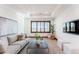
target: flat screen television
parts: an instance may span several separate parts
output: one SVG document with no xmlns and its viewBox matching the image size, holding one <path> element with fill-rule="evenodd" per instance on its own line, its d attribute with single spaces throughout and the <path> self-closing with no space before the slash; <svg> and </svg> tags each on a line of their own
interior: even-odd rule
<svg viewBox="0 0 79 59">
<path fill-rule="evenodd" d="M 67 33 L 70 33 L 79 34 L 79 18 L 78 20 L 72 21 L 71 21 L 64 23 L 63 31 Z"/>
</svg>

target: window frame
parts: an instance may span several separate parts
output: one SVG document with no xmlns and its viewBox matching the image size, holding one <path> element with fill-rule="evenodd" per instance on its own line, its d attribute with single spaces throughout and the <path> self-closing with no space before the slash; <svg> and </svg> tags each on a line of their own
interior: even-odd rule
<svg viewBox="0 0 79 59">
<path fill-rule="evenodd" d="M 35 21 L 31 21 L 31 33 L 50 33 L 50 26 L 51 22 L 50 21 Z M 36 31 L 32 31 L 32 22 L 36 22 L 37 25 L 38 23 L 39 22 L 41 23 L 42 22 L 44 23 L 44 31 L 41 31 L 41 26 L 40 28 L 40 32 L 37 31 L 37 29 L 38 25 L 36 27 Z M 48 22 L 49 24 L 49 31 L 45 31 L 45 22 Z"/>
</svg>

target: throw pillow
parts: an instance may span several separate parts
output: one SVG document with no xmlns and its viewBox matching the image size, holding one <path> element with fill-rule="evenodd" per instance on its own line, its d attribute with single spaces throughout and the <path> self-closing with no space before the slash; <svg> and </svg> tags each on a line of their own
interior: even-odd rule
<svg viewBox="0 0 79 59">
<path fill-rule="evenodd" d="M 9 44 L 10 45 L 15 42 L 17 41 L 17 35 L 15 35 L 7 37 Z"/>
<path fill-rule="evenodd" d="M 24 40 L 23 35 L 18 35 L 18 37 L 17 41 Z"/>
</svg>

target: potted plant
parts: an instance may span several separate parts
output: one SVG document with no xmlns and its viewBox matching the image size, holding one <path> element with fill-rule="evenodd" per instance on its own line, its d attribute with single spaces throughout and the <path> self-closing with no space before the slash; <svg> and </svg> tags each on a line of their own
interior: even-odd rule
<svg viewBox="0 0 79 59">
<path fill-rule="evenodd" d="M 51 25 L 50 23 L 50 31 L 53 35 L 54 31 L 54 25 Z"/>
<path fill-rule="evenodd" d="M 36 40 L 39 40 L 40 36 L 39 33 L 36 32 L 35 34 Z"/>
<path fill-rule="evenodd" d="M 52 39 L 57 39 L 55 38 L 54 29 L 54 25 L 51 25 L 50 23 L 50 30 L 51 34 L 49 38 Z"/>
<path fill-rule="evenodd" d="M 40 37 L 39 33 L 35 33 L 36 41 L 36 47 L 38 48 L 40 46 L 39 41 Z"/>
</svg>

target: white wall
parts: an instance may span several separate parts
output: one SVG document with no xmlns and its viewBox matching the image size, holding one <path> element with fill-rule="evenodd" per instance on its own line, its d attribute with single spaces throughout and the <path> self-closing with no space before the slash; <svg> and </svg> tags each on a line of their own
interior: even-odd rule
<svg viewBox="0 0 79 59">
<path fill-rule="evenodd" d="M 23 22 L 24 18 L 24 15 L 22 13 L 18 12 L 7 5 L 0 5 L 0 16 L 12 19 L 17 21 L 18 23 L 18 33 L 24 33 L 24 20 Z"/>
<path fill-rule="evenodd" d="M 61 47 L 62 45 L 61 46 L 62 42 L 71 42 L 75 44 L 78 44 L 79 42 L 79 35 L 72 34 L 68 33 L 64 33 L 63 30 L 63 23 L 65 22 L 74 20 L 79 19 L 79 5 L 72 5 L 63 11 L 62 12 L 55 20 L 55 28 L 56 32 L 55 30 L 56 33 L 55 33 L 58 40 L 58 46 Z"/>
<path fill-rule="evenodd" d="M 6 5 L 0 5 L 0 16 L 1 16 L 12 19 L 16 20 L 16 12 L 11 8 Z"/>
<path fill-rule="evenodd" d="M 25 14 L 24 14 L 20 12 L 16 12 L 16 16 L 18 17 L 16 17 L 18 22 L 18 34 L 23 33 L 24 33 L 24 24 Z"/>
</svg>

